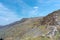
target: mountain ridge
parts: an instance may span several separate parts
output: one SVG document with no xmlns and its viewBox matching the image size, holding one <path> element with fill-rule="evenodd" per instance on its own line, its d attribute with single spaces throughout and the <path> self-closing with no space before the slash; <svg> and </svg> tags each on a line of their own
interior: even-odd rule
<svg viewBox="0 0 60 40">
<path fill-rule="evenodd" d="M 2 30 L 0 30 L 0 37 L 4 38 L 5 40 L 17 40 L 18 39 L 18 40 L 35 40 L 35 38 L 37 38 L 36 40 L 38 40 L 39 39 L 40 40 L 40 38 L 45 38 L 49 40 L 49 38 L 48 37 L 50 37 L 51 38 L 52 37 L 52 39 L 51 40 L 53 39 L 53 37 L 55 37 L 57 35 L 57 31 L 59 33 L 60 30 L 60 26 L 59 27 L 60 23 L 59 23 L 60 22 L 60 16 L 59 15 L 60 15 L 60 10 L 55 11 L 47 15 L 47 16 L 44 17 L 24 18 L 19 21 L 17 21 L 13 23 L 12 24 L 6 25 L 6 28 L 3 29 Z M 59 36 L 60 34 L 58 35 L 60 39 L 60 36 Z M 54 34 L 52 35 L 52 34 Z M 57 29 L 58 28 L 58 29 Z M 50 36 L 51 36 L 51 37 Z M 38 38 L 37 38 L 38 37 Z M 42 40 L 42 39 L 41 40 Z"/>
</svg>

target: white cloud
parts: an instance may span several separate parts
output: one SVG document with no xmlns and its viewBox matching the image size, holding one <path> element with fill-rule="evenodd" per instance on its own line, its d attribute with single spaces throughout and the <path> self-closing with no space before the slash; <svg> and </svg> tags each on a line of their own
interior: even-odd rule
<svg viewBox="0 0 60 40">
<path fill-rule="evenodd" d="M 38 6 L 36 6 L 32 8 L 38 9 Z"/>
<path fill-rule="evenodd" d="M 3 25 L 8 24 L 15 21 L 21 19 L 19 18 L 18 17 L 16 14 L 17 13 L 12 11 L 6 7 L 1 3 L 0 4 L 0 24 Z"/>
</svg>

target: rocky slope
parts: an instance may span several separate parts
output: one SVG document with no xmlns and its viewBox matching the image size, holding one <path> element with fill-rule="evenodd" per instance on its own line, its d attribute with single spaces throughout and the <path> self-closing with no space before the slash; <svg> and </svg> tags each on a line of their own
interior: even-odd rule
<svg viewBox="0 0 60 40">
<path fill-rule="evenodd" d="M 30 18 L 24 18 L 19 21 L 17 21 L 8 25 L 7 24 L 4 28 L 0 29 L 0 38 L 3 38 L 5 40 L 59 40 L 60 36 L 60 26 L 59 28 L 60 24 L 60 10 L 56 10 L 58 11 L 55 11 L 51 13 L 44 17 L 40 17 Z"/>
<path fill-rule="evenodd" d="M 51 25 L 58 25 L 56 24 L 60 25 L 59 21 L 60 23 L 60 10 L 56 10 L 58 11 L 55 11 L 49 14 L 45 17 L 43 18 L 42 25 L 46 25 L 44 24 Z"/>
</svg>

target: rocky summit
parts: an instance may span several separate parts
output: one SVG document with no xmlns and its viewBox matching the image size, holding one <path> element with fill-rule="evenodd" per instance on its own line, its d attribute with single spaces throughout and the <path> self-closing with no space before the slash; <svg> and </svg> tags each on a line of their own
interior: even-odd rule
<svg viewBox="0 0 60 40">
<path fill-rule="evenodd" d="M 0 28 L 0 40 L 60 40 L 60 10 L 56 10 L 58 11 L 55 11 L 51 13 L 44 17 L 38 17 L 28 18 L 24 18 L 20 20 L 15 22 L 8 25 L 3 26 L 5 27 Z"/>
</svg>

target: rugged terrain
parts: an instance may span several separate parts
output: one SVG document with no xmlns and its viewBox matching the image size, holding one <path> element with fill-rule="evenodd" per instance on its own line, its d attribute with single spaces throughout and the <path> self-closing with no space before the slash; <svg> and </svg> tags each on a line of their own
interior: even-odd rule
<svg viewBox="0 0 60 40">
<path fill-rule="evenodd" d="M 6 25 L 2 28 L 0 30 L 0 38 L 4 39 L 5 40 L 60 40 L 60 10 L 56 10 L 58 11 L 55 11 L 51 13 L 44 17 L 40 17 L 28 18 L 24 18 L 19 21 L 17 21 L 8 25 Z"/>
</svg>

